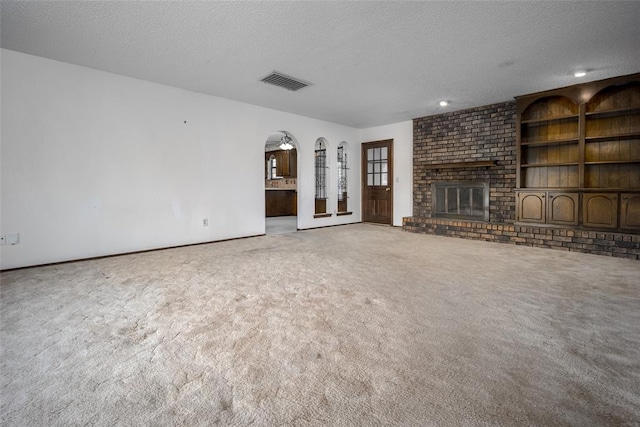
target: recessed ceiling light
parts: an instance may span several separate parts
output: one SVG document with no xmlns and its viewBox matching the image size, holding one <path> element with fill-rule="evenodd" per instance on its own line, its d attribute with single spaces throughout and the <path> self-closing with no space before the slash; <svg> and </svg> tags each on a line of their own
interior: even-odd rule
<svg viewBox="0 0 640 427">
<path fill-rule="evenodd" d="M 581 71 L 583 70 L 574 72 L 574 76 L 577 77 L 583 77 L 587 74 L 586 71 Z"/>
<path fill-rule="evenodd" d="M 442 107 L 447 106 L 449 104 L 448 101 L 440 101 L 439 104 Z"/>
</svg>

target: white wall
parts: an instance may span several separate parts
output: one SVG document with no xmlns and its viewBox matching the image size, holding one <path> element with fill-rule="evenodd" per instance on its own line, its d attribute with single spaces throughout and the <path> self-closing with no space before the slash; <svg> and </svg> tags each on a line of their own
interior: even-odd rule
<svg viewBox="0 0 640 427">
<path fill-rule="evenodd" d="M 2 49 L 1 54 L 1 234 L 20 232 L 20 244 L 13 246 L 2 246 L 0 252 L 2 269 L 261 234 L 265 231 L 264 204 L 264 142 L 273 131 L 286 130 L 295 137 L 298 148 L 298 227 L 305 228 L 360 221 L 359 151 L 361 131 L 352 128 L 68 64 Z M 319 136 L 329 141 L 331 213 L 336 203 L 336 149 L 341 140 L 348 141 L 352 168 L 349 186 L 351 216 L 314 219 L 314 143 Z M 396 142 L 396 199 L 403 201 L 395 212 L 397 221 L 407 211 L 404 200 L 409 194 L 410 166 L 404 158 L 406 123 L 364 131 L 365 140 L 386 138 L 384 129 L 405 131 L 392 136 Z M 209 218 L 209 227 L 203 227 L 202 218 Z"/>
<path fill-rule="evenodd" d="M 393 124 L 365 129 L 361 130 L 361 140 L 363 143 L 389 139 L 393 139 L 394 157 L 394 162 L 393 169 L 394 177 L 393 226 L 402 226 L 402 217 L 412 216 L 413 166 L 413 121 L 408 121 Z"/>
</svg>

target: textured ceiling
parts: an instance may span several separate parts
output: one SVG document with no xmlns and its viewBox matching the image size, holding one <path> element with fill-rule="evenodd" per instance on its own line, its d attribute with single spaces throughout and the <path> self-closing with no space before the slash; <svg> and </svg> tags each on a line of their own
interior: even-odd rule
<svg viewBox="0 0 640 427">
<path fill-rule="evenodd" d="M 1 0 L 1 47 L 13 50 L 320 119 L 360 128 L 397 122 L 427 115 L 509 100 L 515 96 L 640 71 L 640 2 L 539 2 L 237 2 L 39 1 L 21 2 Z M 294 93 L 258 81 L 273 69 L 314 84 Z M 571 75 L 575 69 L 588 69 L 588 76 L 578 79 Z M 437 105 L 443 98 L 451 103 L 445 109 Z"/>
</svg>

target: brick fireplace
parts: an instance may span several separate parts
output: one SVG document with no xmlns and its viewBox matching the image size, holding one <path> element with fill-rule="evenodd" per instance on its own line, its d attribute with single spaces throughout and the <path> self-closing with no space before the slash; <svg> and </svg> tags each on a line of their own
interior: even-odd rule
<svg viewBox="0 0 640 427">
<path fill-rule="evenodd" d="M 413 212 L 416 217 L 434 217 L 432 184 L 463 182 L 487 182 L 489 186 L 489 222 L 513 222 L 515 218 L 515 179 L 516 175 L 515 132 L 516 111 L 514 101 L 466 110 L 416 119 L 414 124 L 413 172 L 414 176 L 413 201 Z"/>
<path fill-rule="evenodd" d="M 433 116 L 414 119 L 413 128 L 414 137 L 413 148 L 413 217 L 403 218 L 403 230 L 412 232 L 491 241 L 640 259 L 640 235 L 636 234 L 594 231 L 557 226 L 537 226 L 516 223 L 516 103 L 512 101 Z M 442 215 L 442 208 L 450 210 L 449 202 L 444 206 L 437 196 L 439 190 L 442 200 L 443 191 L 437 188 L 457 188 L 468 183 L 483 184 L 488 188 L 488 214 L 480 218 L 471 218 L 464 215 Z M 458 197 L 452 206 L 459 210 L 461 190 L 449 193 L 448 198 Z"/>
</svg>

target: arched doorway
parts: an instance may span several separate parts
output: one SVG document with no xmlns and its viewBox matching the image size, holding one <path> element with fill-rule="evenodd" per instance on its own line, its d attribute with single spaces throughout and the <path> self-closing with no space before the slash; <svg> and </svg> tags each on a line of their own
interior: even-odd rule
<svg viewBox="0 0 640 427">
<path fill-rule="evenodd" d="M 265 187 L 265 234 L 279 234 L 297 231 L 298 169 L 298 145 L 294 137 L 288 131 L 278 131 L 270 134 L 265 143 L 265 158 L 264 165 Z"/>
</svg>

